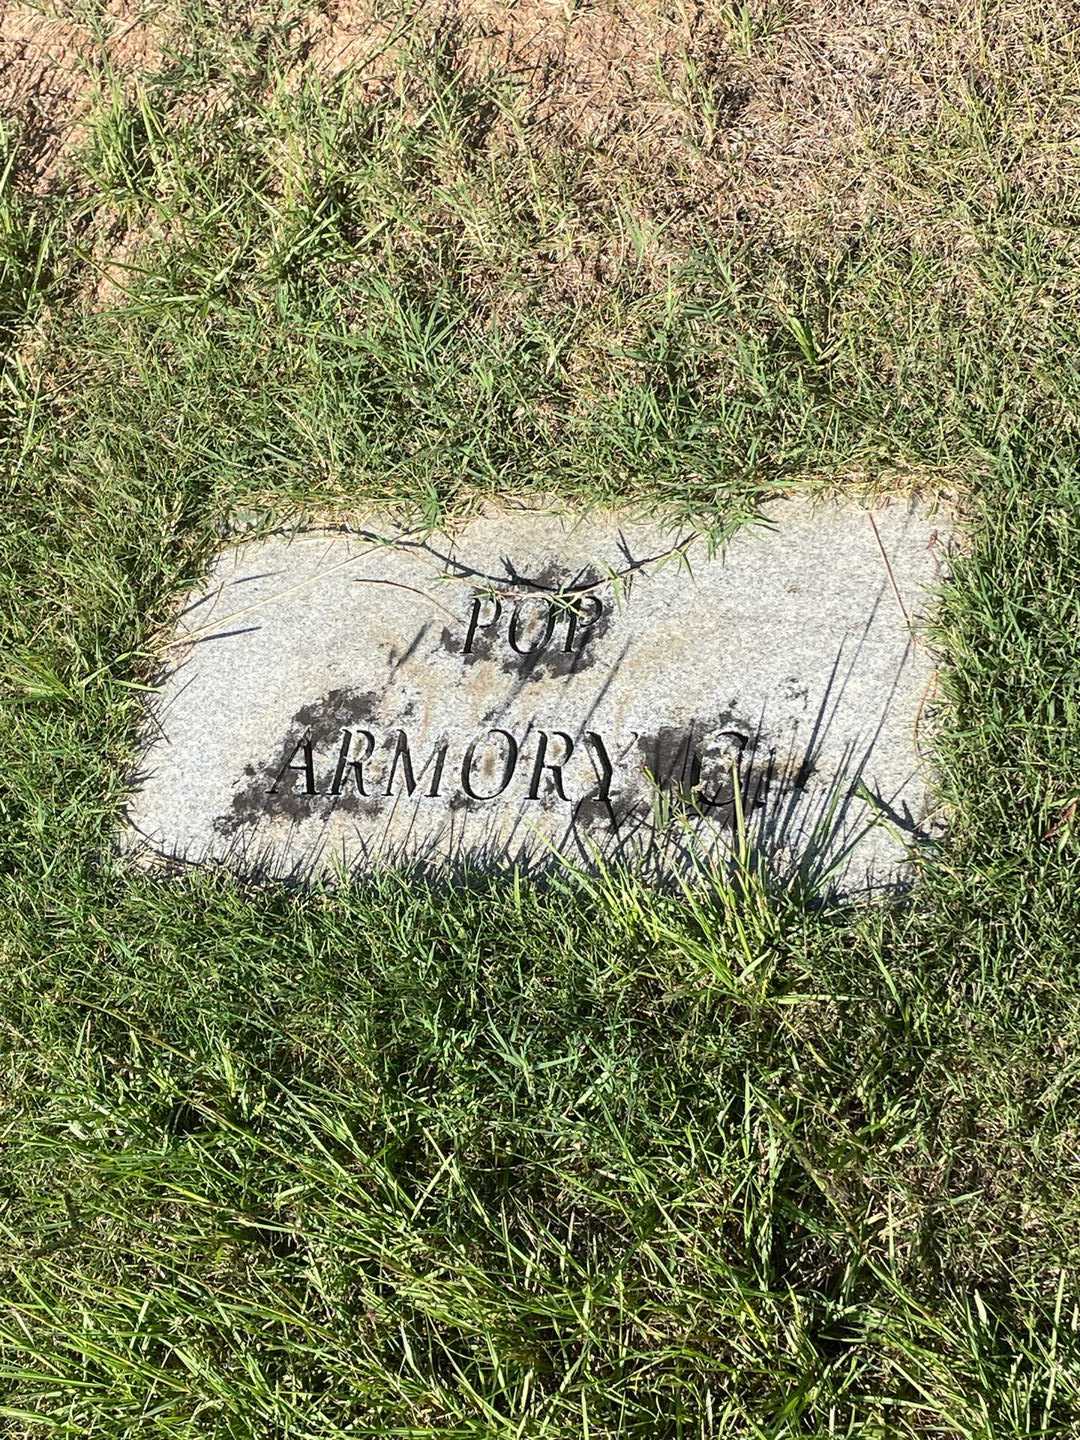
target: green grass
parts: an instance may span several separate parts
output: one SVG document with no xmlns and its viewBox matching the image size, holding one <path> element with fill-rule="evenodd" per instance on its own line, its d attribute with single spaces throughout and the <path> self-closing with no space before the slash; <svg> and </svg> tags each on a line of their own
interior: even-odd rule
<svg viewBox="0 0 1080 1440">
<path fill-rule="evenodd" d="M 690 180 L 626 171 L 617 187 L 596 184 L 591 157 L 550 139 L 505 74 L 456 70 L 452 53 L 419 34 L 399 82 L 365 101 L 358 80 L 284 79 L 292 34 L 280 15 L 245 37 L 211 9 L 187 18 L 160 69 L 136 83 L 106 74 L 83 147 L 46 193 L 26 180 L 14 130 L 0 188 L 0 334 L 4 343 L 0 780 L 0 1006 L 4 1163 L 0 1191 L 0 1424 L 9 1435 L 543 1437 L 1072 1436 L 1080 1423 L 1080 863 L 1078 859 L 1080 483 L 1076 248 L 1068 199 L 1021 171 L 1031 73 L 955 96 L 922 129 L 878 144 L 880 199 L 854 228 L 816 236 L 762 223 L 722 235 L 703 208 L 658 236 L 656 215 Z M 768 492 L 791 487 L 921 488 L 956 500 L 967 538 L 938 612 L 937 764 L 951 831 L 905 901 L 864 908 L 809 904 L 748 861 L 734 882 L 658 897 L 626 875 L 566 876 L 544 891 L 505 875 L 450 887 L 409 875 L 381 874 L 329 892 L 242 888 L 224 874 L 133 875 L 110 852 L 159 628 L 227 530 L 386 501 L 434 522 L 487 493 L 546 492 L 583 504 L 625 499 L 733 526 Z M 782 13 L 730 6 L 738 47 L 768 45 Z M 686 126 L 700 146 L 715 123 L 691 95 Z"/>
</svg>

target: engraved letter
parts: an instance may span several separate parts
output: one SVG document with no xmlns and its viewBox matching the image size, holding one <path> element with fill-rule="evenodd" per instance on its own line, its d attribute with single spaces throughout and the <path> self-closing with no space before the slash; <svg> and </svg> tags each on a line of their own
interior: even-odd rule
<svg viewBox="0 0 1080 1440">
<path fill-rule="evenodd" d="M 286 771 L 291 769 L 304 772 L 305 778 L 305 788 L 304 793 L 310 796 L 317 793 L 315 784 L 311 737 L 309 733 L 301 741 L 297 742 L 279 771 L 268 793 L 272 795 L 277 793 L 280 782 Z M 298 764 L 293 763 L 297 753 L 303 750 L 303 762 Z"/>
<path fill-rule="evenodd" d="M 554 628 L 557 613 L 555 605 L 539 596 L 530 596 L 516 603 L 510 623 L 508 635 L 511 648 L 520 655 L 528 655 L 545 649 L 550 642 Z M 547 605 L 546 622 L 542 636 L 537 643 L 523 647 L 518 642 L 520 637 L 518 630 L 522 607 L 531 601 Z"/>
<path fill-rule="evenodd" d="M 489 629 L 497 623 L 501 615 L 501 603 L 496 599 L 490 599 L 487 603 L 493 607 L 493 614 L 481 624 L 480 620 L 481 608 L 484 603 L 483 597 L 477 596 L 473 601 L 470 619 L 462 654 L 468 654 L 473 653 L 473 644 L 477 629 Z"/>
<path fill-rule="evenodd" d="M 564 653 L 571 653 L 574 648 L 574 642 L 578 629 L 588 631 L 599 619 L 603 612 L 603 604 L 596 595 L 583 595 L 579 601 L 568 606 L 568 619 Z M 588 604 L 591 612 L 586 619 L 580 607 Z M 586 632 L 581 641 L 582 649 L 590 637 Z"/>
<path fill-rule="evenodd" d="M 596 798 L 606 802 L 609 798 L 613 767 L 601 737 L 595 732 L 586 732 L 585 742 L 598 776 L 599 785 Z"/>
<path fill-rule="evenodd" d="M 365 762 L 371 758 L 375 747 L 375 738 L 371 732 L 365 730 L 355 731 L 344 730 L 330 795 L 336 796 L 340 794 L 347 769 L 351 770 L 358 793 L 362 796 L 366 796 L 363 768 Z M 349 759 L 351 744 L 354 733 L 366 743 L 364 753 L 357 758 Z"/>
<path fill-rule="evenodd" d="M 466 751 L 461 770 L 461 785 L 467 796 L 477 800 L 489 800 L 497 797 L 507 788 L 514 774 L 518 758 L 518 745 L 516 739 L 506 731 L 501 729 L 492 729 L 482 739 L 492 736 L 501 736 L 506 743 L 507 753 L 503 768 L 502 778 L 497 788 L 489 795 L 478 794 L 472 787 L 472 773 L 475 754 L 479 742 L 475 740 L 471 742 Z"/>
<path fill-rule="evenodd" d="M 539 798 L 539 788 L 544 768 L 551 770 L 554 782 L 554 789 L 563 802 L 568 800 L 562 781 L 562 767 L 569 759 L 574 747 L 574 740 L 564 732 L 555 731 L 551 733 L 563 742 L 565 750 L 562 760 L 556 763 L 546 762 L 548 733 L 540 730 L 538 747 L 528 794 L 528 798 L 534 800 Z"/>
<path fill-rule="evenodd" d="M 408 740 L 404 730 L 399 728 L 385 789 L 386 796 L 393 794 L 393 784 L 400 760 L 406 794 L 411 797 L 414 793 L 417 785 Z M 430 784 L 427 793 L 429 797 L 437 797 L 446 759 L 447 741 L 441 741 L 434 749 L 420 770 L 421 779 L 434 759 L 434 767 Z"/>
</svg>

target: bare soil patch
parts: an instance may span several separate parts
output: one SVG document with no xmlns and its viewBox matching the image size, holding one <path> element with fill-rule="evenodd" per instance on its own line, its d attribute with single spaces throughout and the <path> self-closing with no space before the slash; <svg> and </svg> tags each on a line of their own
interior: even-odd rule
<svg viewBox="0 0 1080 1440">
<path fill-rule="evenodd" d="M 222 34 L 270 33 L 285 69 L 330 80 L 347 72 L 362 93 L 408 86 L 410 66 L 426 53 L 464 80 L 500 75 L 515 89 L 529 147 L 587 157 L 588 181 L 601 194 L 629 192 L 640 215 L 678 249 L 686 226 L 716 225 L 718 235 L 761 226 L 787 234 L 844 236 L 875 206 L 909 218 L 913 231 L 955 191 L 963 204 L 984 182 L 973 169 L 972 127 L 985 127 L 987 148 L 1008 166 L 1007 181 L 1019 187 L 1062 195 L 1077 181 L 1077 41 L 1074 6 L 1015 0 L 975 8 L 963 0 L 868 0 L 651 3 L 646 0 L 509 0 L 417 0 L 411 7 L 372 0 L 331 0 L 286 24 L 269 5 L 220 10 Z M 196 36 L 200 26 L 179 7 L 148 8 L 128 0 L 110 0 L 97 12 L 81 6 L 48 16 L 26 3 L 9 4 L 0 15 L 0 72 L 8 115 L 25 141 L 21 162 L 35 188 L 47 187 L 80 135 L 97 86 L 107 76 L 122 84 L 158 66 L 172 32 Z M 503 115 L 484 141 L 495 148 L 521 142 Z"/>
<path fill-rule="evenodd" d="M 532 127 L 560 145 L 586 148 L 596 159 L 598 177 L 651 176 L 659 214 L 702 208 L 724 228 L 761 216 L 785 229 L 858 224 L 876 190 L 880 163 L 970 102 L 1022 106 L 1030 87 L 1036 134 L 1026 164 L 1061 171 L 1061 138 L 1075 130 L 1076 102 L 1067 75 L 1075 60 L 1075 15 L 1069 7 L 1006 3 L 980 10 L 956 0 L 926 0 L 907 6 L 892 0 L 735 4 L 710 0 L 694 5 L 621 0 L 579 6 L 567 0 L 419 0 L 408 23 L 371 0 L 340 0 L 310 22 L 303 47 L 307 62 L 326 77 L 348 70 L 372 87 L 394 70 L 402 44 L 422 33 L 448 47 L 463 74 L 503 72 L 520 86 Z"/>
<path fill-rule="evenodd" d="M 160 27 L 145 7 L 122 0 L 109 0 L 98 14 L 44 13 L 39 7 L 16 3 L 0 7 L 0 90 L 4 95 L 5 120 L 13 122 L 21 141 L 20 167 L 36 187 L 50 182 L 66 151 L 83 134 L 83 123 L 101 78 L 109 73 L 119 77 L 153 68 L 160 56 Z"/>
</svg>

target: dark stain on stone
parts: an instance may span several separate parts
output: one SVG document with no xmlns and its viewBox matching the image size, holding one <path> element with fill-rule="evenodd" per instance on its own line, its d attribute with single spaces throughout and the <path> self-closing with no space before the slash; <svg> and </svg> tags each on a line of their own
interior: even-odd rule
<svg viewBox="0 0 1080 1440">
<path fill-rule="evenodd" d="M 523 682 L 537 682 L 549 679 L 559 679 L 587 671 L 598 661 L 598 644 L 609 631 L 613 622 L 613 613 L 610 605 L 604 605 L 596 620 L 579 631 L 580 638 L 569 653 L 561 641 L 555 641 L 544 649 L 520 655 L 512 651 L 502 660 L 501 670 Z"/>
<path fill-rule="evenodd" d="M 313 801 L 320 797 L 331 800 L 331 809 L 373 816 L 380 812 L 380 796 L 361 796 L 348 776 L 338 796 L 312 796 L 302 787 L 302 758 L 296 756 L 296 747 L 306 739 L 310 740 L 316 765 L 326 766 L 328 754 L 345 730 L 366 728 L 376 721 L 381 702 L 378 692 L 336 688 L 319 700 L 301 706 L 291 719 L 286 741 L 277 756 L 256 765 L 243 766 L 247 783 L 233 797 L 229 811 L 212 822 L 215 833 L 227 839 L 255 826 L 260 820 L 282 817 L 295 824 L 311 817 Z M 316 784 L 320 790 L 329 778 L 316 772 Z M 290 768 L 290 760 L 301 765 L 301 769 Z M 406 714 L 414 707 L 410 701 Z"/>
<path fill-rule="evenodd" d="M 737 817 L 736 784 L 744 817 L 795 789 L 804 789 L 815 769 L 807 756 L 799 764 L 780 765 L 774 744 L 729 711 L 704 718 L 696 718 L 683 725 L 662 727 L 650 734 L 639 736 L 636 743 L 643 783 L 643 797 L 671 818 L 681 815 L 705 818 L 727 828 L 734 827 Z"/>
<path fill-rule="evenodd" d="M 470 667 L 478 663 L 493 660 L 498 637 L 492 631 L 478 628 L 472 639 L 469 653 L 463 653 L 465 638 L 464 633 L 456 634 L 448 627 L 443 627 L 440 638 L 441 647 L 449 654 L 460 657 L 465 665 Z"/>
<path fill-rule="evenodd" d="M 593 568 L 574 571 L 552 559 L 528 579 L 515 573 L 511 585 L 503 592 L 496 590 L 482 597 L 498 603 L 502 608 L 497 623 L 478 624 L 472 632 L 469 651 L 464 652 L 468 626 L 457 633 L 449 627 L 442 627 L 440 646 L 447 653 L 460 658 L 465 666 L 498 661 L 501 670 L 521 682 L 563 677 L 582 672 L 596 663 L 598 642 L 608 633 L 614 619 L 614 605 L 599 573 Z M 552 638 L 545 647 L 519 654 L 510 644 L 509 631 L 516 605 L 534 599 L 555 606 Z M 571 650 L 564 648 L 571 611 L 575 612 L 575 633 Z M 548 613 L 537 606 L 532 632 L 547 624 Z M 530 632 L 522 624 L 516 638 L 526 642 Z M 475 592 L 474 599 L 481 599 L 481 592 Z"/>
<path fill-rule="evenodd" d="M 551 560 L 532 581 L 540 595 L 547 594 L 568 613 L 557 613 L 554 637 L 546 647 L 520 655 L 508 646 L 501 664 L 502 671 L 523 681 L 533 682 L 566 677 L 590 669 L 598 660 L 598 645 L 611 628 L 614 616 L 614 603 L 598 572 L 590 566 L 584 573 L 571 571 Z M 565 638 L 571 609 L 577 614 L 577 627 L 571 651 L 565 649 Z"/>
<path fill-rule="evenodd" d="M 374 691 L 356 691 L 349 688 L 337 688 L 329 692 L 323 699 L 301 707 L 293 717 L 290 728 L 299 732 L 290 743 L 295 744 L 305 731 L 309 731 L 315 744 L 331 739 L 343 729 L 368 725 L 374 721 L 382 698 Z"/>
<path fill-rule="evenodd" d="M 597 794 L 584 797 L 573 808 L 573 824 L 590 835 L 599 834 L 604 837 L 617 836 L 627 820 L 634 817 L 641 807 L 635 804 L 631 795 L 625 791 L 618 791 L 605 800 Z"/>
</svg>

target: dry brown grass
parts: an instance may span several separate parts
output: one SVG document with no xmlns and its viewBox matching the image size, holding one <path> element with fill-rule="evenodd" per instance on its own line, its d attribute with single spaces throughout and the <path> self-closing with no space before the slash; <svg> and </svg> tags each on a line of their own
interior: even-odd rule
<svg viewBox="0 0 1080 1440">
<path fill-rule="evenodd" d="M 978 292 L 968 275 L 999 215 L 1054 237 L 1063 274 L 1077 241 L 1068 224 L 1080 181 L 1080 37 L 1074 0 L 929 0 L 905 5 L 893 0 L 754 0 L 749 5 L 726 0 L 598 0 L 594 5 L 552 0 L 332 0 L 317 9 L 180 0 L 153 8 L 143 0 L 110 0 L 102 9 L 78 0 L 48 14 L 27 3 L 12 3 L 0 14 L 0 74 L 20 148 L 21 177 L 40 193 L 59 182 L 88 135 L 98 97 L 134 88 L 178 55 L 199 57 L 185 75 L 157 88 L 155 104 L 164 117 L 197 116 L 209 136 L 234 126 L 237 94 L 273 149 L 275 87 L 346 83 L 405 123 L 429 111 L 435 75 L 495 97 L 462 149 L 446 145 L 434 161 L 428 196 L 402 193 L 391 245 L 398 259 L 425 252 L 439 231 L 459 231 L 463 284 L 486 310 L 518 309 L 522 288 L 545 303 L 585 310 L 570 367 L 591 370 L 608 349 L 612 315 L 598 300 L 632 270 L 640 293 L 660 291 L 702 241 L 796 243 L 828 264 L 874 219 L 939 258 L 941 299 Z M 80 247 L 90 260 L 78 290 L 92 309 L 121 298 L 129 264 L 165 221 L 115 205 L 108 186 L 82 175 L 89 201 Z M 530 244 L 507 238 L 507 204 L 539 214 Z M 293 166 L 312 168 L 305 140 L 297 138 Z M 1015 297 L 1019 307 L 1043 304 L 1034 293 Z"/>
<path fill-rule="evenodd" d="M 37 188 L 52 180 L 67 151 L 81 139 L 100 75 L 107 70 L 120 76 L 141 74 L 155 67 L 160 57 L 161 27 L 147 6 L 129 0 L 110 0 L 98 11 L 80 5 L 49 9 L 17 1 L 0 6 L 0 84 L 4 118 L 15 124 L 22 140 L 21 158 L 23 171 Z"/>
<path fill-rule="evenodd" d="M 690 214 L 728 233 L 755 222 L 804 236 L 823 226 L 835 234 L 860 223 L 874 204 L 904 207 L 921 152 L 969 148 L 954 133 L 972 122 L 972 107 L 988 128 L 1014 132 L 1014 180 L 1063 195 L 1077 180 L 1076 137 L 1080 127 L 1078 12 L 1070 0 L 973 4 L 968 0 L 851 0 L 735 3 L 705 0 L 695 4 L 616 0 L 581 6 L 572 0 L 419 0 L 407 21 L 386 5 L 343 0 L 309 23 L 304 42 L 305 62 L 327 78 L 348 70 L 371 88 L 393 73 L 402 41 L 419 33 L 443 38 L 463 73 L 505 73 L 520 88 L 531 133 L 565 149 L 589 153 L 598 188 L 620 187 L 627 176 L 651 179 L 650 218 L 678 231 L 680 217 Z M 912 222 L 926 205 L 911 204 Z"/>
<path fill-rule="evenodd" d="M 1075 184 L 1079 111 L 1076 6 L 1069 0 L 1019 0 L 974 4 L 969 0 L 869 0 L 649 3 L 645 0 L 517 0 L 421 0 L 409 7 L 372 0 L 334 0 L 279 27 L 284 59 L 295 75 L 313 71 L 328 79 L 348 70 L 363 91 L 405 82 L 402 57 L 438 41 L 462 77 L 502 73 L 517 90 L 530 144 L 585 156 L 598 193 L 631 187 L 644 222 L 659 226 L 676 245 L 686 220 L 728 234 L 759 224 L 786 234 L 845 233 L 877 205 L 906 212 L 913 226 L 926 219 L 921 157 L 955 158 L 957 174 L 941 179 L 965 195 L 980 184 L 964 127 L 982 123 L 1004 139 L 1015 183 L 1062 196 Z M 169 30 L 185 26 L 183 8 L 110 0 L 99 12 L 76 4 L 47 15 L 35 6 L 14 2 L 0 15 L 0 77 L 8 93 L 8 111 L 31 141 L 24 159 L 36 184 L 49 182 L 78 136 L 100 74 L 132 78 L 158 65 Z M 516 143 L 505 116 L 488 138 L 494 146 Z M 218 5 L 222 28 L 243 32 L 245 22 Z M 272 6 L 250 8 L 248 29 L 266 21 Z"/>
</svg>

